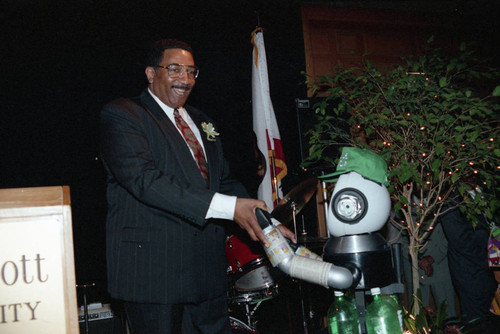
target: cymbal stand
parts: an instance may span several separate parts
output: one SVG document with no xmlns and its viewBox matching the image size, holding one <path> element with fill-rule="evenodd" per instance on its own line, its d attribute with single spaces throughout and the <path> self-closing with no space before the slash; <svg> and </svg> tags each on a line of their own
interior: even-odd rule
<svg viewBox="0 0 500 334">
<path fill-rule="evenodd" d="M 301 303 L 302 323 L 303 328 L 303 332 L 304 334 L 308 334 L 308 320 L 306 316 L 305 302 L 304 300 L 305 298 L 303 289 L 303 285 L 301 281 L 298 281 L 299 295 L 300 295 Z"/>
<path fill-rule="evenodd" d="M 303 333 L 306 334 L 308 333 L 308 319 L 306 315 L 306 310 L 305 297 L 303 289 L 303 285 L 301 281 L 299 280 L 298 279 L 298 284 L 299 292 L 301 303 L 302 323 L 303 327 Z M 296 211 L 296 204 L 297 203 L 293 202 L 291 203 L 292 209 L 292 215 L 294 226 L 294 232 L 297 237 L 297 232 Z M 304 228 L 302 228 L 302 235 L 303 235 L 307 234 Z"/>
<path fill-rule="evenodd" d="M 305 220 L 304 215 L 301 216 L 302 226 L 302 230 L 301 234 L 302 236 L 306 236 L 308 234 L 305 227 Z"/>
<path fill-rule="evenodd" d="M 297 229 L 296 214 L 297 210 L 296 212 L 297 202 L 296 204 L 293 200 L 290 204 L 292 209 L 292 217 L 294 229 L 294 233 L 296 237 L 297 235 Z"/>
<path fill-rule="evenodd" d="M 83 288 L 83 293 L 84 313 L 85 333 L 88 334 L 89 332 L 89 322 L 88 324 L 89 316 L 88 312 L 87 293 L 87 288 L 89 287 L 93 287 L 97 284 L 94 283 L 90 283 L 92 284 L 88 284 L 76 285 L 77 288 Z"/>
<path fill-rule="evenodd" d="M 325 218 L 325 223 L 327 226 L 326 221 L 326 220 L 328 216 L 328 204 L 329 206 L 328 199 L 328 193 L 327 195 L 328 190 L 326 184 L 326 183 L 323 179 L 321 182 L 322 195 L 323 201 L 324 216 Z M 328 228 L 326 225 L 327 229 L 326 227 L 327 236 L 330 237 L 330 233 Z M 324 175 L 324 171 L 323 170 L 322 175 Z"/>
<path fill-rule="evenodd" d="M 257 322 L 253 317 L 255 312 L 262 302 L 263 301 L 260 301 L 256 303 L 254 308 L 250 311 L 250 303 L 245 303 L 245 310 L 247 319 L 247 323 L 250 328 L 257 333 Z"/>
</svg>

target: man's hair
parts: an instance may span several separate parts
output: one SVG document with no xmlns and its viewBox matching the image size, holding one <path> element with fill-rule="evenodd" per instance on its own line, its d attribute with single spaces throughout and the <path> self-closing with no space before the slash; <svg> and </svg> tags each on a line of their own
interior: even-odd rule
<svg viewBox="0 0 500 334">
<path fill-rule="evenodd" d="M 192 48 L 186 43 L 178 40 L 172 39 L 164 39 L 153 42 L 150 46 L 145 59 L 146 61 L 145 65 L 157 68 L 163 58 L 163 54 L 165 50 L 170 49 L 182 49 L 187 51 L 192 54 Z"/>
</svg>

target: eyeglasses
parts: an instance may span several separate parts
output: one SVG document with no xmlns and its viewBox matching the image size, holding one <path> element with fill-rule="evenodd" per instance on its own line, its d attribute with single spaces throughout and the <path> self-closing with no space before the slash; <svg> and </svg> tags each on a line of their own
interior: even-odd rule
<svg viewBox="0 0 500 334">
<path fill-rule="evenodd" d="M 187 73 L 188 77 L 192 79 L 196 79 L 197 78 L 199 73 L 199 69 L 195 66 L 189 65 L 183 65 L 177 64 L 173 63 L 175 64 L 170 64 L 166 66 L 158 65 L 157 66 L 168 70 L 168 75 L 172 78 L 176 78 L 181 76 L 185 73 Z"/>
</svg>

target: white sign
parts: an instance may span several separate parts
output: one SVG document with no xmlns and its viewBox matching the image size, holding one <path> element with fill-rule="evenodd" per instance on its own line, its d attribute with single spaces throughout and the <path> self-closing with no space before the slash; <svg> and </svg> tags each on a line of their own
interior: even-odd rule
<svg viewBox="0 0 500 334">
<path fill-rule="evenodd" d="M 40 206 L 22 207 L 21 202 L 13 205 L 16 207 L 6 207 L 5 200 L 2 206 L 2 199 L 8 198 L 10 202 L 13 197 L 7 195 L 5 190 L 0 190 L 0 333 L 45 333 L 49 334 L 66 333 L 78 333 L 78 323 L 71 226 L 71 211 L 68 204 L 43 206 L 44 200 L 39 201 Z M 31 201 L 28 205 L 34 205 Z"/>
</svg>

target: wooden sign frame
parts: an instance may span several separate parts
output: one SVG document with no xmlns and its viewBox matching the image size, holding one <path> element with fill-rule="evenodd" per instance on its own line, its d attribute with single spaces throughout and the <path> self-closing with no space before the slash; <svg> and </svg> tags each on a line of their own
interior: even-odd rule
<svg viewBox="0 0 500 334">
<path fill-rule="evenodd" d="M 70 192 L 69 186 L 0 189 L 0 333 L 79 333 L 74 261 Z"/>
</svg>

